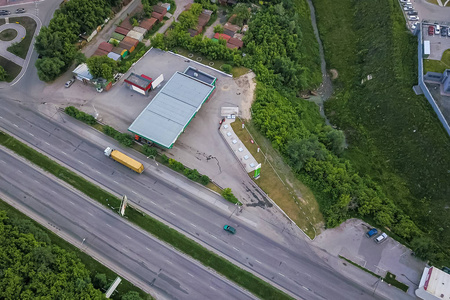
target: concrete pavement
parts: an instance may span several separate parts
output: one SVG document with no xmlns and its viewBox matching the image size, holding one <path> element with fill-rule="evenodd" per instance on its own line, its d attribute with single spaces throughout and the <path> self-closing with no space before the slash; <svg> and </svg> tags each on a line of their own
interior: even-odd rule
<svg viewBox="0 0 450 300">
<path fill-rule="evenodd" d="M 9 60 L 22 67 L 24 64 L 25 60 L 8 51 L 7 48 L 14 44 L 14 43 L 18 43 L 24 38 L 26 34 L 26 30 L 25 29 L 22 25 L 14 23 L 7 23 L 5 24 L 0 26 L 0 32 L 1 32 L 7 29 L 11 29 L 16 31 L 17 32 L 17 36 L 13 39 L 10 41 L 4 41 L 0 40 L 0 56 L 1 56 Z"/>
</svg>

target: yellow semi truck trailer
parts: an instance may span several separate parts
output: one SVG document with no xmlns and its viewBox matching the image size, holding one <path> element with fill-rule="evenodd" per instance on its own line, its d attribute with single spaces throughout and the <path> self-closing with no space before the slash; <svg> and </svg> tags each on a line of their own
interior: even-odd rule
<svg viewBox="0 0 450 300">
<path fill-rule="evenodd" d="M 142 173 L 144 171 L 144 167 L 143 164 L 135 160 L 119 151 L 114 149 L 110 147 L 108 147 L 104 150 L 104 154 L 109 157 L 134 171 L 138 173 Z"/>
</svg>

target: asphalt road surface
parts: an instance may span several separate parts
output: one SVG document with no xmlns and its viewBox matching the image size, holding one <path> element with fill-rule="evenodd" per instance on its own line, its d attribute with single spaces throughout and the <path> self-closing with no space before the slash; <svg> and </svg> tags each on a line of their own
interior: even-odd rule
<svg viewBox="0 0 450 300">
<path fill-rule="evenodd" d="M 86 252 L 94 252 L 126 272 L 131 273 L 141 281 L 155 291 L 157 296 L 166 299 L 254 299 L 253 295 L 209 271 L 203 266 L 188 258 L 139 229 L 112 212 L 89 200 L 80 193 L 69 188 L 53 177 L 37 170 L 0 147 L 0 195 L 4 195 L 25 207 L 33 214 L 47 220 L 49 224 L 55 228 L 68 234 L 82 246 Z"/>
<path fill-rule="evenodd" d="M 144 162 L 146 169 L 143 174 L 137 174 L 103 155 L 103 149 L 115 142 L 87 126 L 64 115 L 55 115 L 54 119 L 61 121 L 49 120 L 32 110 L 13 102 L 0 99 L 0 126 L 36 147 L 51 157 L 61 161 L 93 181 L 120 195 L 126 194 L 128 198 L 143 210 L 156 216 L 182 231 L 187 235 L 211 248 L 240 266 L 258 275 L 297 298 L 312 299 L 373 299 L 371 292 L 363 289 L 351 281 L 344 278 L 320 260 L 310 249 L 306 242 L 294 237 L 286 236 L 286 244 L 282 245 L 259 233 L 252 223 L 244 218 L 232 214 L 234 207 L 216 195 L 160 166 L 156 167 L 152 161 L 145 161 L 145 156 L 130 154 L 137 159 Z M 230 235 L 221 228 L 225 224 L 229 224 L 237 228 L 237 235 Z M 168 293 L 173 293 L 172 286 L 167 285 Z M 282 236 L 284 231 L 275 228 L 279 232 Z M 61 224 L 69 229 L 73 226 Z"/>
</svg>

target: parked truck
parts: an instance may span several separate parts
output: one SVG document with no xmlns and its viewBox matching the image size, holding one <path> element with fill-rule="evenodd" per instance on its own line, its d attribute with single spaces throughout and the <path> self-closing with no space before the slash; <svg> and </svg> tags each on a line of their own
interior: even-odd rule
<svg viewBox="0 0 450 300">
<path fill-rule="evenodd" d="M 110 147 L 108 147 L 104 150 L 104 154 L 109 157 L 127 167 L 138 173 L 142 173 L 144 171 L 144 167 L 143 164 L 135 160 L 119 151 L 114 149 Z"/>
</svg>

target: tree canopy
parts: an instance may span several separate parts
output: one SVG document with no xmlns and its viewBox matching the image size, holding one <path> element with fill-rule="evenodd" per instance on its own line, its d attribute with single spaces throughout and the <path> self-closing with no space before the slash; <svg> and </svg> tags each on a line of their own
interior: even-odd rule
<svg viewBox="0 0 450 300">
<path fill-rule="evenodd" d="M 96 78 L 104 78 L 108 80 L 112 80 L 113 78 L 114 73 L 117 67 L 117 62 L 112 59 L 106 56 L 94 56 L 89 58 L 88 58 L 86 62 L 89 70 L 92 75 Z"/>
</svg>

